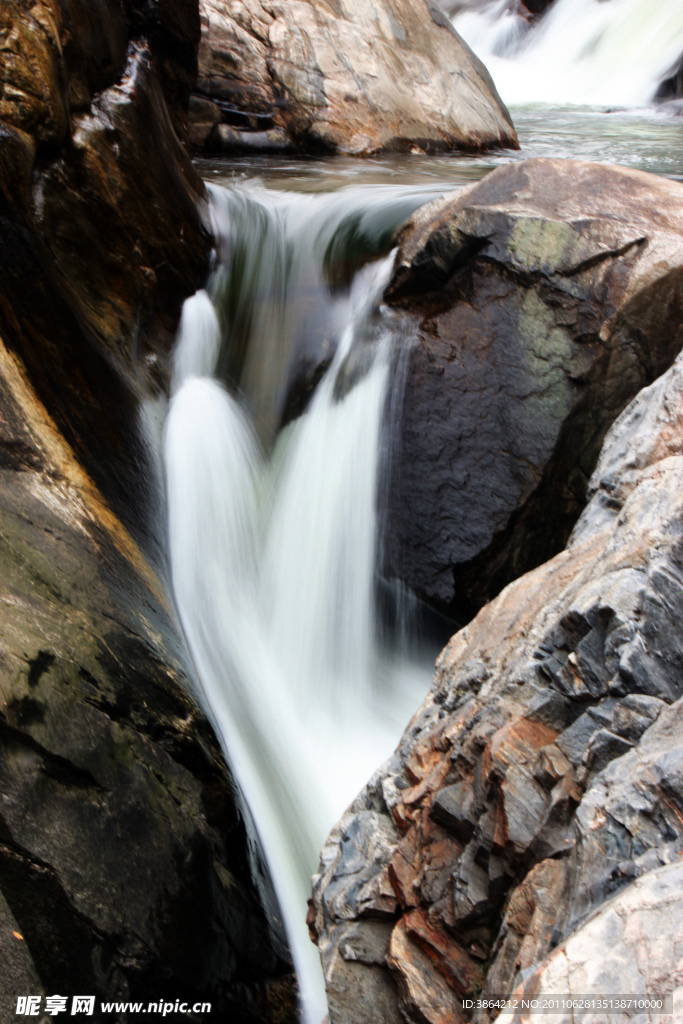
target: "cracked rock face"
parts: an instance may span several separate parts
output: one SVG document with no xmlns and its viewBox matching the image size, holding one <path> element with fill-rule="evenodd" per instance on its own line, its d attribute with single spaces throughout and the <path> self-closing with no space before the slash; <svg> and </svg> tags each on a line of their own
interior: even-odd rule
<svg viewBox="0 0 683 1024">
<path fill-rule="evenodd" d="M 506 996 L 523 984 L 526 992 L 640 991 L 652 983 L 659 996 L 681 986 L 680 858 L 683 851 L 683 650 L 683 356 L 665 374 L 638 394 L 609 431 L 589 488 L 589 501 L 564 552 L 510 585 L 451 640 L 439 658 L 433 688 L 407 728 L 395 755 L 373 778 L 333 831 L 324 849 L 309 919 L 321 952 L 330 997 L 330 1024 L 371 1021 L 373 1000 L 381 998 L 387 1024 L 404 1021 L 443 1024 L 465 1020 L 459 1000 L 467 995 Z M 488 1021 L 481 1011 L 471 1019 Z"/>
<path fill-rule="evenodd" d="M 584 505 L 587 484 L 607 430 L 631 398 L 667 368 L 683 344 L 683 210 L 678 183 L 620 168 L 566 161 L 534 160 L 505 166 L 478 183 L 418 211 L 404 229 L 387 300 L 413 317 L 416 340 L 409 357 L 399 443 L 387 499 L 384 574 L 404 581 L 424 599 L 463 622 L 512 580 L 562 550 Z"/>
<path fill-rule="evenodd" d="M 517 147 L 516 135 L 509 116 L 485 67 L 455 32 L 438 4 L 418 0 L 292 0 L 286 3 L 269 0 L 201 0 L 202 36 L 198 85 L 191 109 L 191 135 L 194 145 L 224 152 L 293 149 L 306 152 L 342 152 L 364 154 L 392 151 L 480 150 L 495 147 Z"/>
</svg>

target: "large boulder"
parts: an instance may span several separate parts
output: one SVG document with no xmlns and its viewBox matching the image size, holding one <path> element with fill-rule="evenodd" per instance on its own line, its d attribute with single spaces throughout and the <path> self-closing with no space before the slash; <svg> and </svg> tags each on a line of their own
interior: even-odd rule
<svg viewBox="0 0 683 1024">
<path fill-rule="evenodd" d="M 683 191 L 679 183 L 621 168 L 566 161 L 536 160 L 506 165 L 476 184 L 418 211 L 404 230 L 386 299 L 412 317 L 415 343 L 409 354 L 399 440 L 387 498 L 384 574 L 402 580 L 424 599 L 463 622 L 513 579 L 561 551 L 584 505 L 586 489 L 608 427 L 633 396 L 667 368 L 683 344 Z"/>
<path fill-rule="evenodd" d="M 214 1017 L 239 1022 L 296 1020 L 296 986 L 270 883 L 212 728 L 190 693 L 197 687 L 164 580 L 163 542 L 156 527 L 159 482 L 153 451 L 140 423 L 169 382 L 168 359 L 182 302 L 206 277 L 211 241 L 198 208 L 205 192 L 178 138 L 195 69 L 200 16 L 192 0 L 155 3 L 69 0 L 0 1 L 3 59 L 0 74 L 0 793 L 0 1020 L 15 1018 L 18 995 L 90 994 L 113 1000 L 212 1002 Z"/>
<path fill-rule="evenodd" d="M 423 0 L 294 0 L 272 3 L 259 0 L 201 0 L 202 34 L 198 88 L 191 109 L 193 142 L 221 151 L 292 148 L 308 152 L 344 152 L 362 154 L 392 151 L 478 150 L 502 146 L 517 147 L 516 134 L 508 114 L 485 67 L 466 46 L 439 7 Z"/>
<path fill-rule="evenodd" d="M 81 467 L 31 387 L 21 362 L 0 342 L 0 956 L 0 1019 L 15 1019 L 18 995 L 92 994 L 103 1000 L 210 1002 L 216 1019 L 254 1024 L 297 1019 L 291 966 L 283 939 L 274 932 L 275 904 L 264 867 L 248 855 L 255 838 L 249 835 L 231 777 L 209 722 L 189 695 L 195 684 L 167 593 L 159 576 Z M 262 873 L 263 899 L 253 879 L 252 870 Z"/>
<path fill-rule="evenodd" d="M 683 847 L 683 567 L 683 355 L 668 372 L 636 397 L 609 432 L 589 490 L 589 501 L 564 552 L 508 587 L 449 643 L 439 658 L 433 688 L 408 726 L 393 758 L 375 775 L 332 832 L 322 854 L 309 920 L 321 951 L 330 998 L 330 1024 L 370 1024 L 374 1005 L 381 1005 L 383 1024 L 417 1021 L 441 1024 L 463 1021 L 460 998 L 474 995 L 507 997 L 519 984 L 546 993 L 633 993 L 652 985 L 651 995 L 664 996 L 680 985 L 680 920 L 668 920 L 652 953 L 638 957 L 653 936 L 647 926 L 678 910 L 680 873 L 659 870 L 667 864 L 679 865 Z M 477 1013 L 473 1020 L 488 1021 L 498 1013 Z M 636 916 L 622 927 L 629 907 Z M 604 901 L 625 888 L 616 903 Z"/>
</svg>

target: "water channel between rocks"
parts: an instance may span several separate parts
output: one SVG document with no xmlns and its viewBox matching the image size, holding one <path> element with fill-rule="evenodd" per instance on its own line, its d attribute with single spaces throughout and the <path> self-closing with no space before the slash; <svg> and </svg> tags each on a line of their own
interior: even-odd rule
<svg viewBox="0 0 683 1024">
<path fill-rule="evenodd" d="M 412 342 L 400 318 L 380 305 L 391 266 L 390 239 L 395 229 L 421 204 L 474 181 L 505 162 L 540 155 L 618 163 L 683 180 L 683 123 L 652 108 L 617 110 L 534 106 L 512 108 L 522 151 L 475 156 L 300 159 L 286 157 L 198 162 L 210 187 L 212 224 L 220 242 L 210 285 L 186 303 L 176 353 L 174 391 L 164 435 L 175 595 L 204 693 L 259 832 L 278 895 L 301 986 L 305 1024 L 319 1024 L 326 1008 L 317 950 L 309 941 L 305 920 L 310 881 L 325 836 L 355 794 L 389 754 L 428 687 L 439 642 L 411 627 L 411 602 L 395 587 L 387 598 L 376 577 L 381 550 L 381 492 L 394 448 L 406 351 Z"/>
</svg>

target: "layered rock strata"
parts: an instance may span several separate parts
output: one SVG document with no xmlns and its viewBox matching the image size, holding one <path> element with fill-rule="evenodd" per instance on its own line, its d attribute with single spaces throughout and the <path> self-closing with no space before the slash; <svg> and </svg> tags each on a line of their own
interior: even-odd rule
<svg viewBox="0 0 683 1024">
<path fill-rule="evenodd" d="M 608 427 L 632 397 L 668 367 L 683 343 L 683 208 L 680 183 L 621 168 L 566 161 L 534 160 L 503 166 L 478 183 L 418 211 L 403 232 L 387 300 L 411 315 L 416 341 L 410 353 L 402 411 L 401 434 L 386 508 L 385 575 L 403 580 L 424 599 L 463 622 L 510 581 L 562 549 L 584 504 L 586 489 Z"/>
<path fill-rule="evenodd" d="M 420 0 L 299 0 L 287 3 L 258 0 L 201 0 L 202 35 L 198 89 L 191 103 L 191 139 L 196 146 L 220 153 L 287 150 L 366 154 L 390 151 L 478 150 L 504 146 L 517 148 L 516 131 L 486 69 L 457 34 L 439 6 Z"/>
<path fill-rule="evenodd" d="M 168 387 L 168 357 L 182 300 L 206 277 L 211 242 L 197 208 L 204 191 L 178 139 L 196 69 L 199 17 L 195 3 L 175 0 L 152 4 L 113 0 L 39 0 L 31 5 L 1 0 L 3 59 L 0 74 L 0 878 L 0 1019 L 14 1019 L 18 995 L 91 994 L 106 999 L 209 1001 L 219 1018 L 247 1022 L 296 1020 L 295 990 L 269 881 L 246 827 L 238 797 L 210 725 L 190 697 L 192 673 L 165 587 L 155 519 L 155 460 L 139 424 L 142 413 Z"/>
<path fill-rule="evenodd" d="M 309 920 L 322 954 L 330 1003 L 330 1024 L 421 1022 L 447 1024 L 467 1020 L 459 1000 L 467 995 L 507 996 L 521 984 L 530 992 L 575 992 L 600 980 L 599 991 L 671 993 L 680 983 L 681 917 L 668 919 L 660 943 L 638 958 L 651 936 L 645 929 L 677 908 L 676 874 L 683 849 L 683 647 L 680 626 L 683 610 L 683 357 L 634 399 L 609 432 L 589 488 L 588 503 L 564 552 L 510 585 L 449 643 L 439 658 L 433 688 L 407 728 L 395 755 L 375 776 L 334 829 L 324 849 Z M 623 928 L 628 908 L 634 909 L 633 925 Z M 496 1012 L 475 1014 L 476 1021 L 490 1020 Z"/>
</svg>

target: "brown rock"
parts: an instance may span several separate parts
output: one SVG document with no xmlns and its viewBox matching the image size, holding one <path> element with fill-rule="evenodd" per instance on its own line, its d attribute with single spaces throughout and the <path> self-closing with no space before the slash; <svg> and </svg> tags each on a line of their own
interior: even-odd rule
<svg viewBox="0 0 683 1024">
<path fill-rule="evenodd" d="M 5 0 L 0 7 L 0 31 L 3 41 L 3 56 L 0 74 L 0 121 L 29 133 L 39 146 L 59 146 L 65 139 L 67 128 L 67 112 L 64 102 L 65 71 L 60 38 L 62 23 L 60 4 L 55 0 L 39 0 L 28 11 L 23 3 Z"/>
<path fill-rule="evenodd" d="M 136 46 L 132 51 L 121 83 L 104 90 L 93 102 L 89 113 L 74 116 L 72 144 L 39 175 L 33 187 L 33 211 L 36 230 L 46 242 L 62 280 L 64 291 L 84 325 L 130 381 L 154 388 L 163 383 L 164 358 L 171 348 L 183 296 L 197 288 L 205 276 L 208 239 L 196 206 L 204 191 L 173 130 L 148 47 Z M 137 332 L 142 343 L 138 349 L 121 339 L 132 339 Z"/>
<path fill-rule="evenodd" d="M 429 957 L 408 935 L 406 922 L 402 919 L 396 926 L 392 934 L 388 963 L 394 970 L 397 977 L 401 1009 L 405 1019 L 412 1021 L 426 1021 L 430 1024 L 459 1024 L 464 1018 L 456 998 L 451 988 L 433 966 Z"/>
<path fill-rule="evenodd" d="M 275 127 L 298 149 L 309 152 L 344 152 L 364 154 L 388 151 L 480 150 L 500 146 L 517 147 L 516 132 L 485 68 L 463 42 L 439 8 L 422 0 L 385 0 L 369 5 L 362 0 L 352 0 L 343 5 L 325 0 L 298 0 L 288 3 L 265 3 L 260 0 L 202 0 L 202 37 L 198 91 L 221 105 L 226 124 L 255 131 L 251 146 L 243 139 L 241 148 L 273 148 L 267 131 Z"/>
<path fill-rule="evenodd" d="M 385 574 L 402 580 L 425 599 L 458 618 L 467 618 L 513 579 L 561 550 L 584 504 L 586 487 L 607 429 L 628 401 L 669 365 L 683 343 L 680 312 L 683 299 L 683 211 L 678 183 L 624 169 L 561 161 L 534 160 L 502 167 L 478 183 L 417 212 L 405 230 L 387 298 L 413 315 L 416 338 L 407 374 L 396 473 L 388 495 Z M 604 685 L 584 667 L 580 672 L 591 692 Z"/>
</svg>

